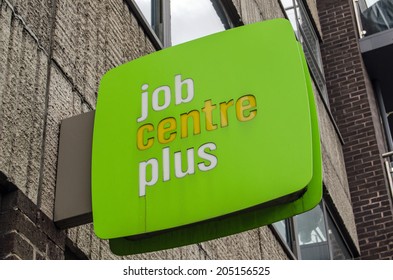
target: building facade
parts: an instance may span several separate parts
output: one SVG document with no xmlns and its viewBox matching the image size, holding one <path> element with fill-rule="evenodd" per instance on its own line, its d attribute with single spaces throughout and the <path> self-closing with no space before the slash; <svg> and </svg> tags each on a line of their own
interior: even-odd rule
<svg viewBox="0 0 393 280">
<path fill-rule="evenodd" d="M 389 43 L 384 43 L 390 35 L 389 18 L 393 10 L 389 10 L 391 1 L 313 0 L 119 0 L 97 1 L 29 0 L 0 0 L 0 259 L 393 259 L 393 226 L 390 155 L 393 148 L 388 116 L 392 102 L 389 96 Z M 92 223 L 60 230 L 53 221 L 60 128 L 61 120 L 95 110 L 99 82 L 104 73 L 121 64 L 164 48 L 223 30 L 275 18 L 286 18 L 290 20 L 297 38 L 302 44 L 313 81 L 313 88 L 318 110 L 323 162 L 323 201 L 311 211 L 274 224 L 227 237 L 173 249 L 123 257 L 114 256 L 109 249 L 108 242 L 95 236 Z M 290 168 L 283 158 L 283 169 Z M 387 19 L 378 24 L 380 18 Z"/>
</svg>

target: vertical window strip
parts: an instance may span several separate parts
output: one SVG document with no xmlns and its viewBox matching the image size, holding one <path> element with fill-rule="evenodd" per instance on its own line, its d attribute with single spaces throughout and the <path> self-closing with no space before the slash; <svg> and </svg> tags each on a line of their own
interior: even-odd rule
<svg viewBox="0 0 393 280">
<path fill-rule="evenodd" d="M 280 0 L 286 14 L 292 25 L 297 38 L 302 45 L 311 74 L 315 82 L 317 88 L 328 107 L 329 107 L 329 103 L 327 93 L 326 83 L 323 68 L 320 50 L 319 41 L 303 2 L 302 0 Z"/>
</svg>

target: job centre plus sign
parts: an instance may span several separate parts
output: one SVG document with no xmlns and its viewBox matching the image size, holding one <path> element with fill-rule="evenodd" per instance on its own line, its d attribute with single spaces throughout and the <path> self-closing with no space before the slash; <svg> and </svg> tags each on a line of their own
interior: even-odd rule
<svg viewBox="0 0 393 280">
<path fill-rule="evenodd" d="M 311 209 L 320 202 L 322 191 L 320 145 L 317 116 L 311 82 L 301 45 L 297 42 L 290 23 L 282 18 L 236 28 L 162 50 L 129 62 L 109 71 L 101 80 L 94 126 L 92 160 L 92 198 L 94 229 L 99 238 L 110 239 L 111 250 L 119 254 L 138 253 L 186 245 L 229 235 L 275 222 Z"/>
<path fill-rule="evenodd" d="M 208 171 L 214 169 L 218 163 L 218 158 L 211 152 L 217 149 L 217 145 L 213 141 L 205 143 L 196 149 L 196 147 L 190 147 L 186 150 L 187 168 L 184 172 L 182 168 L 182 151 L 172 153 L 168 145 L 178 137 L 182 139 L 189 137 L 189 131 L 190 121 L 192 124 L 192 135 L 199 135 L 202 128 L 207 131 L 211 131 L 229 126 L 229 121 L 228 114 L 231 112 L 235 113 L 238 121 L 242 122 L 246 122 L 255 118 L 257 114 L 257 104 L 255 96 L 251 95 L 246 95 L 242 96 L 235 101 L 232 99 L 214 105 L 211 99 L 205 100 L 203 106 L 200 110 L 196 109 L 180 114 L 180 120 L 178 124 L 175 117 L 167 117 L 155 124 L 148 122 L 149 114 L 149 100 L 151 103 L 152 113 L 165 110 L 174 102 L 176 106 L 181 106 L 181 104 L 192 102 L 195 94 L 194 85 L 194 80 L 190 78 L 182 80 L 182 75 L 176 75 L 174 78 L 174 96 L 172 95 L 173 89 L 166 85 L 158 87 L 153 90 L 149 98 L 149 84 L 142 84 L 141 115 L 136 121 L 143 124 L 138 127 L 136 136 L 137 142 L 137 148 L 141 151 L 147 150 L 157 143 L 164 145 L 161 160 L 155 158 L 151 158 L 145 161 L 139 162 L 139 196 L 146 196 L 146 186 L 154 186 L 160 178 L 165 182 L 171 180 L 171 161 L 174 161 L 174 171 L 175 177 L 179 179 L 196 172 L 196 168 L 200 171 Z M 216 109 L 219 111 L 220 120 L 213 120 L 213 113 Z M 196 167 L 195 165 L 195 152 L 200 159 Z M 205 121 L 204 125 L 201 125 L 201 115 Z M 230 110 L 232 106 L 236 110 Z"/>
</svg>

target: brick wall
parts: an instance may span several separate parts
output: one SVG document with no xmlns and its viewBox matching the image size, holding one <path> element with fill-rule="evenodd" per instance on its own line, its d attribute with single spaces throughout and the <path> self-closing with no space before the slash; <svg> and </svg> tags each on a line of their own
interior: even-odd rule
<svg viewBox="0 0 393 280">
<path fill-rule="evenodd" d="M 66 240 L 66 233 L 57 229 L 49 218 L 21 191 L 7 179 L 0 171 L 0 259 L 35 259 L 39 260 L 46 259 L 64 259 L 64 255 Z"/>
<path fill-rule="evenodd" d="M 317 1 L 323 37 L 323 43 L 321 47 L 329 97 L 331 106 L 331 110 L 336 120 L 345 143 L 343 148 L 351 195 L 361 252 L 361 259 L 393 259 L 393 217 L 380 153 L 386 152 L 380 147 L 383 147 L 382 139 L 378 137 L 380 126 L 377 115 L 375 99 L 364 67 L 358 45 L 358 39 L 353 19 L 352 1 L 344 0 L 321 0 Z"/>
</svg>

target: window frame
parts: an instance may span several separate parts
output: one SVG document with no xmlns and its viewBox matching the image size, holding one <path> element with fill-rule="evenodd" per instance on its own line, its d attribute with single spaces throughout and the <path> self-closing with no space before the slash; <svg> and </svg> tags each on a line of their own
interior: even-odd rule
<svg viewBox="0 0 393 280">
<path fill-rule="evenodd" d="M 293 9 L 294 13 L 296 28 L 294 31 L 296 37 L 301 44 L 306 55 L 306 58 L 309 70 L 315 85 L 325 104 L 330 111 L 330 104 L 328 96 L 325 76 L 323 66 L 321 51 L 320 47 L 321 39 L 318 32 L 316 30 L 315 24 L 309 11 L 306 7 L 303 0 L 290 0 L 292 3 L 290 8 L 285 8 L 282 0 L 278 1 L 286 18 L 291 21 L 287 11 Z M 300 21 L 301 21 L 309 27 L 311 34 L 313 38 L 316 43 L 318 53 L 316 58 L 310 43 L 309 37 L 307 37 Z M 308 58 L 307 53 L 308 53 L 310 58 Z M 291 22 L 292 26 L 294 24 Z"/>
<path fill-rule="evenodd" d="M 155 47 L 159 50 L 168 47 L 172 46 L 171 41 L 171 25 L 170 0 L 151 0 L 152 10 L 152 22 L 151 26 L 135 0 L 125 0 L 132 11 L 135 15 Z M 240 17 L 236 8 L 231 0 L 216 0 L 219 7 L 230 26 L 232 28 L 239 26 L 244 25 Z"/>
<path fill-rule="evenodd" d="M 342 228 L 342 224 L 341 226 L 338 222 L 338 218 L 334 213 L 332 209 L 333 208 L 328 205 L 327 201 L 324 200 L 326 216 L 325 218 L 327 227 L 329 232 L 330 228 L 328 220 L 328 216 L 329 216 L 337 231 L 337 232 L 341 238 L 341 240 L 345 246 L 348 252 L 351 257 L 351 259 L 355 259 L 357 256 L 352 245 L 348 242 L 348 238 L 350 238 L 350 236 L 346 236 L 343 231 Z M 330 244 L 329 247 L 330 247 L 331 259 L 333 259 L 333 253 L 331 243 L 330 233 L 328 232 L 328 236 Z"/>
<path fill-rule="evenodd" d="M 143 14 L 141 10 L 134 0 L 125 0 L 125 2 L 128 6 L 132 13 L 137 19 L 137 20 L 142 27 L 144 31 L 145 31 L 148 38 L 149 38 L 156 50 L 160 50 L 164 48 L 164 46 L 151 26 Z"/>
<path fill-rule="evenodd" d="M 346 250 L 353 259 L 357 257 L 357 251 L 355 247 L 351 245 L 348 241 L 349 236 L 344 234 L 342 230 L 342 226 L 337 222 L 338 219 L 331 208 L 328 202 L 328 199 L 324 197 L 318 205 L 320 205 L 323 215 L 324 225 L 326 229 L 326 239 L 328 247 L 329 253 L 329 259 L 333 261 L 332 243 L 329 231 L 331 230 L 328 220 L 328 214 L 336 230 L 339 235 L 340 239 L 344 245 Z M 302 259 L 300 246 L 298 238 L 298 228 L 295 217 L 292 217 L 285 220 L 286 225 L 290 225 L 286 230 L 286 234 L 290 236 L 286 237 L 293 243 L 288 245 L 274 224 L 270 225 L 271 228 L 274 234 L 290 258 Z"/>
<path fill-rule="evenodd" d="M 286 253 L 290 259 L 299 259 L 300 253 L 300 247 L 298 242 L 297 241 L 297 227 L 296 220 L 292 218 L 287 218 L 289 219 L 281 220 L 285 222 L 285 229 L 286 239 L 290 242 L 288 243 L 280 233 L 276 225 L 276 223 L 269 225 L 273 233 Z"/>
<path fill-rule="evenodd" d="M 323 72 L 322 72 L 324 80 L 324 89 L 322 93 L 317 84 L 315 76 L 313 72 L 310 68 L 309 62 L 307 61 L 308 66 L 310 70 L 310 73 L 318 92 L 321 99 L 322 103 L 326 110 L 330 120 L 333 125 L 337 135 L 342 145 L 346 144 L 341 134 L 337 124 L 332 114 L 330 109 L 330 105 L 325 76 Z M 303 5 L 306 14 L 308 18 L 313 31 L 317 37 L 319 44 L 319 49 L 322 42 L 322 39 L 319 33 L 313 18 L 312 17 L 307 5 L 303 3 L 306 0 L 296 0 Z M 283 4 L 282 0 L 279 0 L 278 2 L 285 17 L 289 20 L 290 19 Z M 323 71 L 323 67 L 322 54 L 320 49 L 319 51 L 321 54 L 321 70 Z M 289 0 L 293 3 L 294 0 Z M 295 13 L 295 18 L 297 17 Z M 297 23 L 296 24 L 298 27 Z"/>
</svg>

